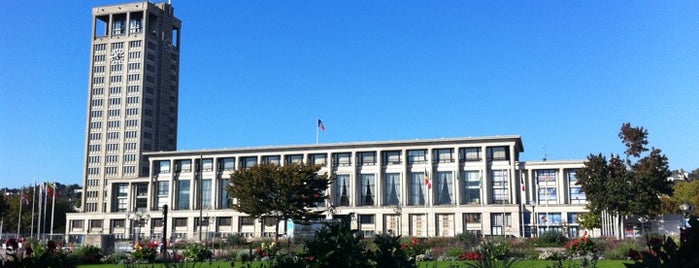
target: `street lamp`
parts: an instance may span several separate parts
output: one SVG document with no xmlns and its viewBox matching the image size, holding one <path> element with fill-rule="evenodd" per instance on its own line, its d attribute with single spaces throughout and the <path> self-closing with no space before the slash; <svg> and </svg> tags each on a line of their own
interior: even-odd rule
<svg viewBox="0 0 699 268">
<path fill-rule="evenodd" d="M 532 207 L 532 214 L 531 218 L 533 231 L 532 229 L 532 237 L 536 237 L 537 226 L 537 222 L 538 218 L 536 216 L 535 211 L 536 201 L 532 200 L 531 199 L 530 204 Z"/>
<path fill-rule="evenodd" d="M 644 235 L 645 223 L 649 221 L 648 220 L 645 216 L 643 216 L 639 218 L 639 222 L 641 223 L 641 228 L 640 233 L 641 231 L 641 236 L 643 236 Z"/>
<path fill-rule="evenodd" d="M 679 207 L 682 212 L 684 218 L 683 227 L 685 227 L 687 226 L 686 222 L 688 221 L 689 217 L 693 212 L 695 208 L 694 205 L 693 205 L 689 203 L 681 203 Z"/>
<path fill-rule="evenodd" d="M 141 227 L 150 219 L 150 215 L 148 213 L 144 213 L 141 211 L 138 211 L 134 212 L 127 212 L 125 213 L 127 218 L 133 222 L 132 229 L 133 229 L 134 237 L 134 244 L 136 244 L 140 241 L 140 237 Z"/>
</svg>

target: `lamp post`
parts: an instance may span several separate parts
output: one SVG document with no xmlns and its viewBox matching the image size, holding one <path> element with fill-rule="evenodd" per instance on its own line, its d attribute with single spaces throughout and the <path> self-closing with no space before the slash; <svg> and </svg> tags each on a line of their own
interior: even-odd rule
<svg viewBox="0 0 699 268">
<path fill-rule="evenodd" d="M 393 211 L 397 214 L 398 218 L 397 233 L 397 235 L 401 235 L 402 215 L 402 207 L 400 203 L 398 203 L 393 207 Z"/>
<path fill-rule="evenodd" d="M 141 228 L 145 223 L 147 221 L 150 219 L 150 215 L 148 213 L 144 213 L 141 211 L 138 211 L 134 212 L 126 212 L 126 215 L 129 220 L 133 223 L 132 226 L 133 231 L 134 235 L 134 244 L 137 244 L 140 240 L 140 234 Z"/>
<path fill-rule="evenodd" d="M 642 236 L 644 235 L 645 223 L 649 220 L 644 216 L 643 216 L 639 218 L 639 222 L 641 223 L 641 227 L 640 234 Z"/>
<path fill-rule="evenodd" d="M 693 205 L 689 203 L 681 203 L 679 207 L 683 215 L 683 221 L 684 219 L 682 226 L 685 227 L 687 226 L 687 222 L 689 218 L 689 217 L 693 212 L 695 208 L 694 205 Z"/>
<path fill-rule="evenodd" d="M 536 227 L 538 218 L 536 216 L 535 211 L 536 201 L 533 200 L 529 202 L 532 207 L 532 214 L 531 218 L 532 224 L 532 237 L 536 237 L 537 228 Z"/>
</svg>

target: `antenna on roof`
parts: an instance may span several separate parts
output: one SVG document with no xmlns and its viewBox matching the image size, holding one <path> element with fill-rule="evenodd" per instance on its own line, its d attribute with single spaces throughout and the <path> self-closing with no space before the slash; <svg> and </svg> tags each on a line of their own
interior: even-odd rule
<svg viewBox="0 0 699 268">
<path fill-rule="evenodd" d="M 547 146 L 545 143 L 543 150 L 544 148 L 544 154 L 543 161 L 547 161 Z"/>
</svg>

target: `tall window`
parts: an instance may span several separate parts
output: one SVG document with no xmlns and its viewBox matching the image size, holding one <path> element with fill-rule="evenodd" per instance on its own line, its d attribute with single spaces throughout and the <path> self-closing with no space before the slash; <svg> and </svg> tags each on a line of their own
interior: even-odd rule
<svg viewBox="0 0 699 268">
<path fill-rule="evenodd" d="M 384 186 L 385 192 L 384 201 L 385 199 L 385 205 L 399 205 L 401 200 L 400 195 L 401 186 L 400 175 L 399 173 L 386 173 L 385 176 Z"/>
<path fill-rule="evenodd" d="M 360 203 L 364 206 L 373 206 L 375 203 L 375 178 L 374 174 L 360 174 L 361 186 L 361 191 L 362 193 Z"/>
<path fill-rule="evenodd" d="M 240 160 L 240 168 L 242 169 L 246 169 L 255 166 L 257 163 L 257 158 L 256 156 L 253 156 L 249 157 L 241 157 Z"/>
<path fill-rule="evenodd" d="M 535 173 L 538 189 L 538 199 L 540 204 L 555 204 L 557 199 L 557 190 L 556 186 L 557 178 L 556 170 L 536 170 Z"/>
<path fill-rule="evenodd" d="M 177 210 L 184 210 L 189 209 L 190 189 L 190 181 L 188 180 L 182 180 L 178 181 L 178 185 L 177 193 L 178 193 L 176 201 L 177 201 L 176 206 Z"/>
<path fill-rule="evenodd" d="M 212 198 L 212 188 L 211 190 L 212 183 L 211 185 L 212 181 L 211 179 L 203 179 L 201 182 L 201 188 L 202 186 L 201 194 L 202 192 L 201 201 L 202 208 L 207 209 L 208 209 L 212 208 L 211 204 Z"/>
<path fill-rule="evenodd" d="M 505 204 L 509 203 L 509 195 L 508 174 L 508 170 L 492 170 L 491 175 L 493 186 L 492 185 L 493 201 L 496 204 Z"/>
<path fill-rule="evenodd" d="M 212 171 L 213 169 L 213 159 L 209 158 L 205 158 L 207 159 L 202 159 L 202 170 L 205 171 Z"/>
<path fill-rule="evenodd" d="M 286 155 L 285 158 L 285 163 L 288 164 L 297 163 L 299 164 L 303 162 L 303 155 L 301 154 L 297 154 L 293 155 Z"/>
<path fill-rule="evenodd" d="M 427 157 L 427 150 L 409 150 L 408 153 L 408 163 L 411 164 L 417 164 L 426 163 Z"/>
<path fill-rule="evenodd" d="M 163 208 L 164 205 L 169 204 L 169 182 L 167 181 L 158 181 L 157 184 L 157 204 L 158 208 Z"/>
<path fill-rule="evenodd" d="M 481 188 L 482 184 L 480 172 L 478 171 L 465 171 L 462 173 L 463 181 L 463 193 L 461 196 L 461 204 L 481 204 Z"/>
<path fill-rule="evenodd" d="M 170 161 L 166 160 L 159 162 L 159 169 L 160 173 L 170 173 Z"/>
<path fill-rule="evenodd" d="M 491 233 L 494 235 L 505 235 L 504 230 L 506 229 L 502 227 L 511 226 L 512 222 L 512 220 L 511 213 L 493 213 L 495 214 L 491 214 Z"/>
<path fill-rule="evenodd" d="M 227 179 L 221 179 L 219 185 L 220 183 L 220 203 L 219 208 L 225 209 L 226 208 L 230 208 L 231 202 L 229 194 L 226 188 L 227 188 L 229 180 Z"/>
<path fill-rule="evenodd" d="M 272 164 L 279 165 L 281 164 L 279 155 L 275 155 L 273 156 L 263 156 L 262 159 L 262 163 L 267 164 Z"/>
<path fill-rule="evenodd" d="M 408 205 L 424 205 L 425 203 L 424 189 L 425 183 L 424 184 L 425 172 L 410 172 L 410 181 L 409 196 Z"/>
<path fill-rule="evenodd" d="M 117 201 L 116 211 L 120 212 L 124 212 L 128 210 L 127 206 L 128 202 L 128 195 L 129 185 L 125 183 L 121 183 L 123 184 L 115 184 L 116 191 Z"/>
<path fill-rule="evenodd" d="M 340 206 L 349 206 L 350 190 L 349 179 L 349 175 L 336 175 L 335 187 L 334 191 L 335 195 L 335 200 L 334 198 L 335 205 Z"/>
<path fill-rule="evenodd" d="M 586 200 L 586 196 L 584 192 L 583 193 L 582 188 L 580 185 L 576 185 L 578 181 L 577 179 L 576 172 L 575 170 L 567 170 L 566 173 L 569 181 L 570 199 L 570 203 L 573 204 L 580 204 L 585 202 Z"/>
<path fill-rule="evenodd" d="M 436 197 L 437 205 L 444 205 L 453 204 L 453 172 L 437 172 L 437 178 Z"/>
</svg>

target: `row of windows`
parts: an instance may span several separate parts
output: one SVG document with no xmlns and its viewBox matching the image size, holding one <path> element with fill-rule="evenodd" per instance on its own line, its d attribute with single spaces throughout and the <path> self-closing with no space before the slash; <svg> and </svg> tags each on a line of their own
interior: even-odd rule
<svg viewBox="0 0 699 268">
<path fill-rule="evenodd" d="M 462 162 L 469 161 L 480 161 L 480 147 L 474 147 L 472 148 L 459 148 Z M 408 164 L 427 163 L 427 149 L 423 150 L 407 150 Z M 384 165 L 398 164 L 402 164 L 402 151 L 385 151 L 381 152 Z M 442 163 L 445 162 L 454 162 L 453 153 L 453 149 L 434 149 L 434 162 Z M 377 161 L 376 156 L 376 152 L 358 152 L 356 158 L 357 165 L 376 165 Z M 332 153 L 332 166 L 349 166 L 352 164 L 351 157 L 352 153 Z M 507 147 L 488 147 L 489 155 L 488 159 L 497 160 L 508 160 Z M 317 165 L 326 166 L 328 154 L 308 154 L 308 162 Z M 248 157 L 239 157 L 239 168 L 245 168 L 252 167 L 258 163 L 258 156 L 250 156 Z M 218 163 L 219 170 L 234 170 L 235 158 L 220 158 Z M 262 156 L 260 162 L 264 164 L 281 164 L 281 156 L 277 155 L 270 156 Z M 303 161 L 303 154 L 285 156 L 285 163 L 299 163 Z M 160 161 L 160 173 L 170 173 L 169 161 Z M 176 167 L 181 162 L 191 162 L 191 160 L 176 160 Z M 186 172 L 191 171 L 191 169 L 182 169 L 175 172 Z"/>
</svg>

